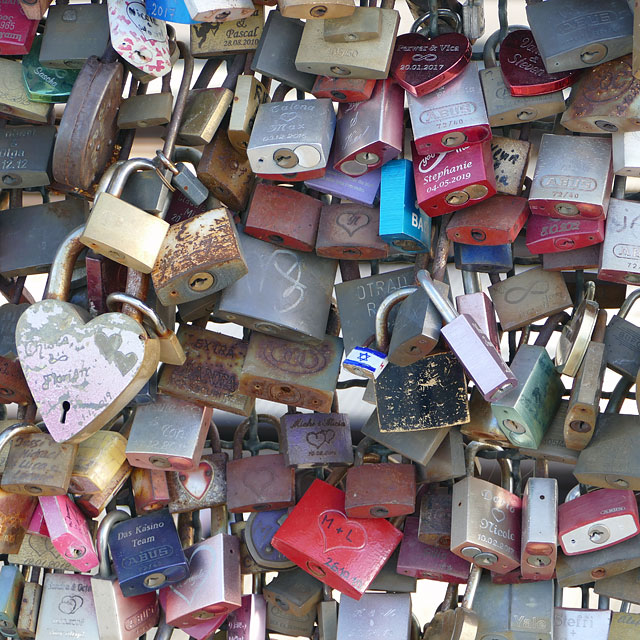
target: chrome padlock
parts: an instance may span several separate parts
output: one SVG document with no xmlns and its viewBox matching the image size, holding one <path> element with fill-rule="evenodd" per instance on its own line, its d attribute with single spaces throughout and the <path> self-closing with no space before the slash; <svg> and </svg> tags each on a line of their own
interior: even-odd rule
<svg viewBox="0 0 640 640">
<path fill-rule="evenodd" d="M 590 640 L 609 640 L 609 635 L 610 623 L 612 612 L 608 610 L 574 609 L 568 608 L 554 607 L 554 640 L 569 640 L 574 637 L 577 632 L 588 629 L 588 633 Z"/>
<path fill-rule="evenodd" d="M 630 322 L 626 319 L 634 304 L 640 297 L 640 289 L 636 289 L 626 298 L 618 313 L 610 321 L 605 333 L 604 344 L 606 366 L 622 375 L 635 380 L 640 368 L 640 350 L 638 346 L 638 340 L 640 336 L 640 328 Z"/>
<path fill-rule="evenodd" d="M 409 640 L 410 636 L 411 616 L 411 599 L 410 594 L 366 593 L 358 601 L 344 595 L 341 597 L 338 615 L 337 640 L 348 640 L 365 636 L 370 633 L 373 627 L 381 637 L 388 636 L 398 640 Z"/>
<path fill-rule="evenodd" d="M 600 251 L 598 275 L 599 279 L 631 285 L 640 285 L 640 203 L 622 199 L 612 198 L 609 203 L 604 242 L 600 245 Z"/>
<path fill-rule="evenodd" d="M 640 177 L 640 157 L 638 153 L 639 149 L 640 135 L 640 131 L 613 132 L 612 138 L 613 170 L 615 174 L 625 176 Z"/>
</svg>

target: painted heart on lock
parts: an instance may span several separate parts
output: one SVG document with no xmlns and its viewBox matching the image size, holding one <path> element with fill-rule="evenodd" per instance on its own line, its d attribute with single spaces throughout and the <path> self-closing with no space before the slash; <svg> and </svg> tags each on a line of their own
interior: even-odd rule
<svg viewBox="0 0 640 640">
<path fill-rule="evenodd" d="M 351 238 L 358 230 L 367 226 L 370 221 L 369 215 L 361 213 L 355 214 L 352 212 L 344 212 L 337 216 L 336 225 L 346 231 Z"/>
<path fill-rule="evenodd" d="M 531 31 L 527 29 L 519 29 L 508 34 L 500 45 L 499 59 L 500 67 L 505 84 L 513 96 L 528 96 L 541 95 L 556 92 L 572 85 L 577 79 L 579 71 L 569 71 L 554 73 L 547 73 Z"/>
<path fill-rule="evenodd" d="M 183 580 L 177 585 L 169 585 L 170 591 L 190 605 L 201 589 L 201 580 L 206 574 L 211 574 L 215 558 L 213 550 L 204 544 L 196 548 L 189 558 L 189 576 Z M 196 557 L 200 558 L 195 562 Z"/>
<path fill-rule="evenodd" d="M 201 461 L 195 470 L 189 470 L 178 472 L 178 480 L 183 489 L 196 500 L 200 500 L 205 495 L 213 480 L 214 474 L 213 466 L 208 461 Z"/>
<path fill-rule="evenodd" d="M 471 45 L 469 41 L 464 35 L 455 33 L 444 34 L 430 39 L 417 33 L 403 34 L 397 38 L 394 52 L 391 62 L 391 74 L 399 85 L 412 95 L 419 97 L 432 92 L 456 78 L 465 68 L 471 57 Z"/>
<path fill-rule="evenodd" d="M 103 314 L 87 323 L 78 309 L 68 303 L 55 300 L 44 300 L 30 306 L 19 319 L 16 330 L 16 345 L 20 362 L 27 382 L 47 428 L 56 442 L 80 442 L 102 427 L 131 401 L 155 371 L 159 361 L 159 341 L 148 337 L 143 327 L 132 318 L 120 313 Z"/>
<path fill-rule="evenodd" d="M 353 520 L 347 518 L 345 514 L 337 510 L 331 509 L 326 510 L 319 514 L 317 522 L 323 538 L 325 553 L 338 549 L 344 549 L 359 550 L 364 548 L 367 542 L 367 533 L 363 526 L 359 523 Z"/>
</svg>

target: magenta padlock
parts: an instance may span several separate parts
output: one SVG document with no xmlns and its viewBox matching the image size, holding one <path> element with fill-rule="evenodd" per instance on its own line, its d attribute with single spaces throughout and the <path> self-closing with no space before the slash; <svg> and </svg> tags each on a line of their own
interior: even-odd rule
<svg viewBox="0 0 640 640">
<path fill-rule="evenodd" d="M 596 219 L 561 219 L 531 214 L 529 218 L 526 231 L 526 245 L 530 252 L 536 254 L 552 253 L 578 249 L 601 243 L 604 239 L 605 222 L 604 218 Z"/>
<path fill-rule="evenodd" d="M 397 568 L 397 573 L 411 576 L 420 579 L 426 579 L 450 583 L 461 584 L 466 583 L 469 575 L 470 563 L 446 549 L 426 544 L 418 540 L 418 531 L 419 517 L 410 516 L 405 519 L 403 536 L 399 549 Z"/>
<path fill-rule="evenodd" d="M 189 636 L 190 639 L 201 640 L 207 640 L 217 631 L 228 618 L 228 614 L 225 613 L 213 618 L 192 625 L 180 627 L 182 631 Z M 159 591 L 158 600 L 163 611 L 166 610 L 167 589 L 163 589 Z"/>
<path fill-rule="evenodd" d="M 447 153 L 432 153 L 423 156 L 419 155 L 416 145 L 412 142 L 413 158 L 413 167 L 417 198 L 420 208 L 430 217 L 443 215 L 478 203 L 496 194 L 497 190 L 490 140 L 480 144 L 461 147 Z"/>
<path fill-rule="evenodd" d="M 39 498 L 39 502 L 42 509 L 48 532 L 54 547 L 70 564 L 82 572 L 86 572 L 98 566 L 99 562 L 90 531 L 84 515 L 71 499 L 67 495 L 45 496 Z"/>
<path fill-rule="evenodd" d="M 29 534 L 44 536 L 49 538 L 49 534 L 41 505 L 38 503 L 32 516 L 26 531 Z"/>
<path fill-rule="evenodd" d="M 373 94 L 369 100 L 355 103 L 340 103 L 338 110 L 333 150 L 334 169 L 353 177 L 360 176 L 368 172 L 379 168 L 387 162 L 397 157 L 403 150 L 404 127 L 404 90 L 390 79 L 377 81 Z"/>
<path fill-rule="evenodd" d="M 12 56 L 29 54 L 39 24 L 39 20 L 31 20 L 25 15 L 20 3 L 16 0 L 0 0 L 0 55 L 5 56 Z"/>
<path fill-rule="evenodd" d="M 472 317 L 458 314 L 448 300 L 444 298 L 436 288 L 429 274 L 424 269 L 417 272 L 416 278 L 438 310 L 442 317 L 441 334 L 462 365 L 466 372 L 473 381 L 485 400 L 489 402 L 498 400 L 504 393 L 516 387 L 517 379 L 489 339 L 482 331 Z"/>
</svg>

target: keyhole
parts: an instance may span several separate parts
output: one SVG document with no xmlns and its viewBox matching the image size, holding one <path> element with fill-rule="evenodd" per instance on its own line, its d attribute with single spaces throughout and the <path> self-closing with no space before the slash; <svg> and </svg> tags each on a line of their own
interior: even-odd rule
<svg viewBox="0 0 640 640">
<path fill-rule="evenodd" d="M 65 400 L 62 404 L 62 408 L 63 410 L 61 420 L 62 425 L 66 422 L 66 418 L 67 414 L 71 407 L 71 406 L 69 402 Z"/>
</svg>

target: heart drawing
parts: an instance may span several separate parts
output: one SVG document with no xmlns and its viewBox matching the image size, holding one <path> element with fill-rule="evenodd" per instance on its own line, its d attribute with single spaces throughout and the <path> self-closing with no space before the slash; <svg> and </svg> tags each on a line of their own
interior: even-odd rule
<svg viewBox="0 0 640 640">
<path fill-rule="evenodd" d="M 370 216 L 365 213 L 345 211 L 339 214 L 336 219 L 337 226 L 343 229 L 351 237 L 359 230 L 367 226 L 370 221 Z"/>
<path fill-rule="evenodd" d="M 214 476 L 214 469 L 210 462 L 203 459 L 195 470 L 182 471 L 178 473 L 178 480 L 183 489 L 196 500 L 200 500 L 205 495 L 213 480 Z"/>
<path fill-rule="evenodd" d="M 212 570 L 215 560 L 215 555 L 213 550 L 205 542 L 196 547 L 188 559 L 189 569 L 189 576 L 176 585 L 169 585 L 171 592 L 180 598 L 189 605 L 193 603 L 195 596 L 203 593 L 202 584 L 204 577 L 212 574 Z"/>
<path fill-rule="evenodd" d="M 328 445 L 335 437 L 335 432 L 331 430 L 321 430 L 319 431 L 311 431 L 306 434 L 306 440 L 308 444 L 316 448 L 316 449 L 320 449 L 323 445 Z"/>
<path fill-rule="evenodd" d="M 505 514 L 503 510 L 495 507 L 491 509 L 491 514 L 496 523 L 501 523 L 505 518 Z"/>
<path fill-rule="evenodd" d="M 341 549 L 362 550 L 367 543 L 367 533 L 363 526 L 359 523 L 353 520 L 348 519 L 345 514 L 338 510 L 328 509 L 319 514 L 317 522 L 323 538 L 324 544 L 324 553 L 334 550 Z"/>
</svg>

